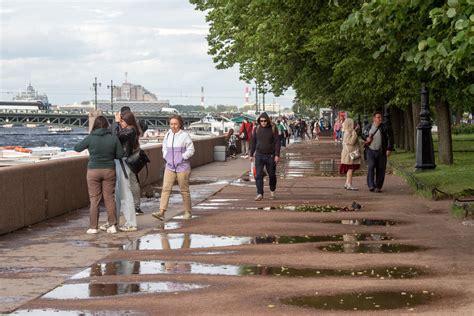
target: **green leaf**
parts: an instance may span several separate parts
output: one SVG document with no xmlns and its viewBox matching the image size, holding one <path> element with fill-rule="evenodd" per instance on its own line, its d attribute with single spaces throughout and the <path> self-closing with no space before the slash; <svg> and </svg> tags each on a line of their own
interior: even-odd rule
<svg viewBox="0 0 474 316">
<path fill-rule="evenodd" d="M 377 51 L 373 53 L 372 57 L 375 59 L 377 59 L 380 55 L 380 51 Z"/>
<path fill-rule="evenodd" d="M 423 41 L 420 41 L 418 45 L 418 49 L 419 51 L 423 51 L 427 46 L 428 44 L 426 40 L 421 40 Z"/>
<path fill-rule="evenodd" d="M 449 18 L 453 18 L 456 14 L 456 10 L 455 8 L 451 8 L 447 11 L 447 15 Z"/>
<path fill-rule="evenodd" d="M 448 5 L 449 7 L 453 7 L 458 6 L 458 0 L 448 0 Z"/>
<path fill-rule="evenodd" d="M 446 49 L 443 44 L 439 44 L 437 48 L 437 52 L 443 56 L 444 57 L 448 56 L 448 53 Z"/>
<path fill-rule="evenodd" d="M 470 45 L 474 45 L 474 37 L 470 37 L 469 42 Z"/>
<path fill-rule="evenodd" d="M 431 37 L 430 36 L 427 40 L 428 45 L 429 47 L 433 47 L 436 46 L 437 43 L 435 39 Z"/>
<path fill-rule="evenodd" d="M 474 95 L 474 84 L 471 84 L 468 88 L 469 93 L 470 93 Z"/>
<path fill-rule="evenodd" d="M 460 19 L 456 21 L 455 25 L 455 29 L 460 30 L 461 30 L 468 27 L 469 26 L 469 22 L 468 20 Z"/>
<path fill-rule="evenodd" d="M 474 22 L 474 14 L 471 14 L 470 17 L 470 21 L 473 22 Z"/>
</svg>

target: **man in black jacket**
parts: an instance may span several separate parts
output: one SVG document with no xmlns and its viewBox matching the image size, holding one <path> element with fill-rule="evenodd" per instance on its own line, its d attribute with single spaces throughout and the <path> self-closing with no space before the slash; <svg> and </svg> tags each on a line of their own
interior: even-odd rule
<svg viewBox="0 0 474 316">
<path fill-rule="evenodd" d="M 255 157 L 256 177 L 257 196 L 254 200 L 259 201 L 263 200 L 264 191 L 263 188 L 263 168 L 265 167 L 268 173 L 271 197 L 271 199 L 275 199 L 275 193 L 277 180 L 276 175 L 276 165 L 279 161 L 280 155 L 280 142 L 277 128 L 271 121 L 267 113 L 263 112 L 257 120 L 257 125 L 252 135 L 251 148 L 250 152 L 251 162 Z"/>
<path fill-rule="evenodd" d="M 384 124 L 381 112 L 375 112 L 373 116 L 373 123 L 366 126 L 362 134 L 364 141 L 366 158 L 368 166 L 367 183 L 369 190 L 373 192 L 381 193 L 384 182 L 387 161 L 387 157 L 390 156 L 391 152 L 393 149 L 393 135 L 388 126 Z"/>
</svg>

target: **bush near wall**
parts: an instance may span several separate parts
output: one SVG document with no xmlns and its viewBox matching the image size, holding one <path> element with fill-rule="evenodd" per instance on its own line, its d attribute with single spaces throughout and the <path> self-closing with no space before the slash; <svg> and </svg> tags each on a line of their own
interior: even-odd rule
<svg viewBox="0 0 474 316">
<path fill-rule="evenodd" d="M 452 133 L 455 134 L 474 134 L 474 124 L 460 124 L 462 125 L 454 126 L 452 129 Z"/>
</svg>

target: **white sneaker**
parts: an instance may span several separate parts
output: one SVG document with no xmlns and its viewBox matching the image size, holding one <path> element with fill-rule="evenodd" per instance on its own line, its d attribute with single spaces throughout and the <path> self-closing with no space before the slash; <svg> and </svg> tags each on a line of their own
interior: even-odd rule
<svg viewBox="0 0 474 316">
<path fill-rule="evenodd" d="M 137 227 L 131 226 L 127 226 L 123 225 L 125 226 L 120 226 L 119 229 L 120 231 L 125 232 L 133 232 L 138 230 Z"/>
<path fill-rule="evenodd" d="M 102 225 L 100 225 L 99 229 L 103 231 L 107 231 L 108 228 L 111 227 L 108 222 Z"/>
<path fill-rule="evenodd" d="M 263 200 L 263 195 L 262 194 L 258 194 L 256 198 L 255 197 L 255 201 L 259 201 Z"/>
<path fill-rule="evenodd" d="M 270 194 L 270 199 L 275 199 L 276 198 L 275 191 L 271 191 Z"/>
<path fill-rule="evenodd" d="M 358 191 L 358 189 L 354 187 L 353 187 L 350 185 L 349 185 L 345 188 L 348 190 L 354 191 Z"/>
<path fill-rule="evenodd" d="M 189 212 L 185 212 L 184 216 L 183 214 L 183 219 L 191 219 L 192 218 L 192 214 Z"/>
<path fill-rule="evenodd" d="M 112 234 L 114 234 L 118 232 L 115 225 L 110 226 L 109 228 L 107 228 L 106 232 Z"/>
<path fill-rule="evenodd" d="M 86 233 L 89 234 L 96 234 L 100 232 L 98 231 L 100 230 L 91 228 L 87 230 Z"/>
</svg>

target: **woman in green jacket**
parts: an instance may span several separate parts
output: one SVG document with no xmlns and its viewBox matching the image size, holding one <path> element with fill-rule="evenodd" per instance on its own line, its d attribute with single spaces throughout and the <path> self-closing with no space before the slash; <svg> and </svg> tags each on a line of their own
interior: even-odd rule
<svg viewBox="0 0 474 316">
<path fill-rule="evenodd" d="M 87 175 L 87 180 L 90 203 L 90 227 L 87 231 L 88 234 L 98 234 L 99 204 L 103 196 L 108 215 L 108 220 L 109 226 L 106 233 L 117 233 L 116 224 L 117 224 L 115 198 L 115 188 L 116 176 L 114 159 L 122 159 L 124 152 L 120 142 L 116 136 L 111 133 L 107 119 L 103 116 L 98 116 L 95 120 L 90 134 L 83 140 L 74 147 L 74 151 L 80 152 L 86 149 L 89 149 L 89 159 Z"/>
</svg>

